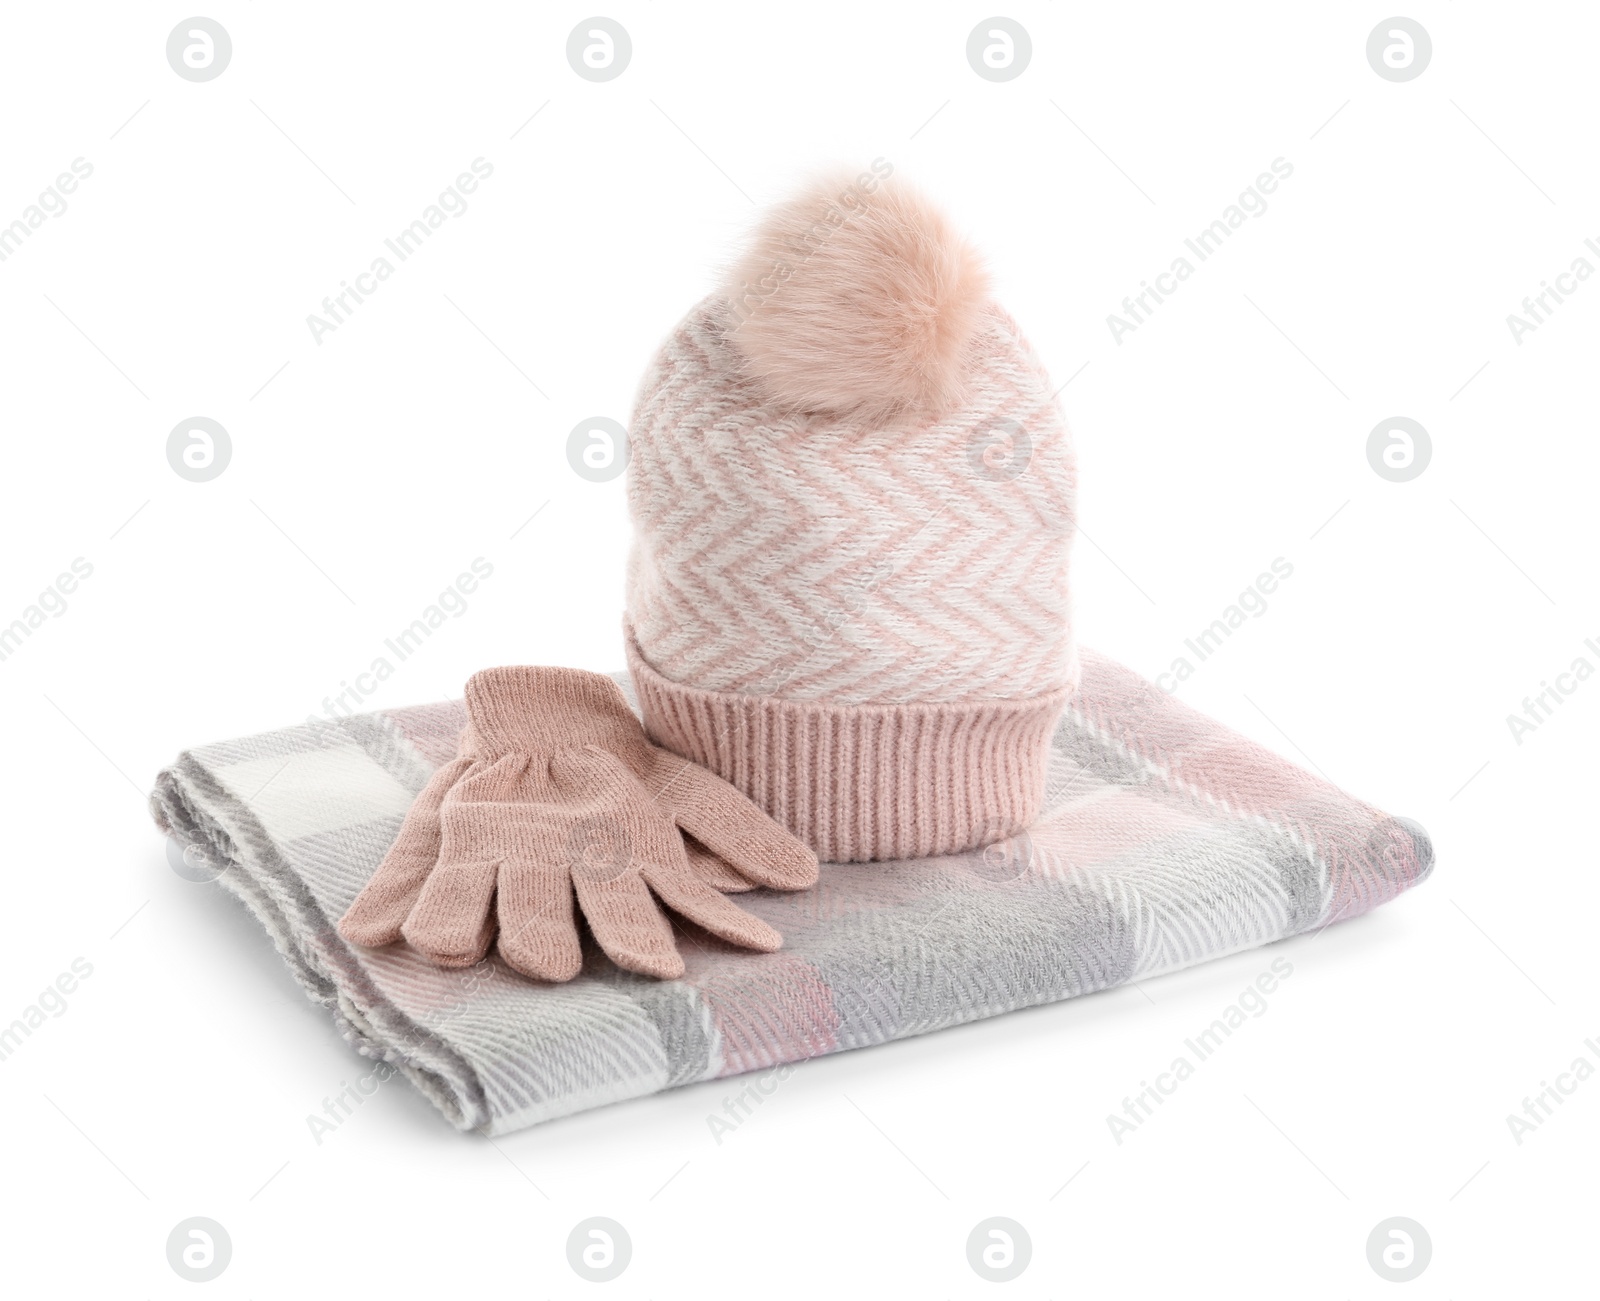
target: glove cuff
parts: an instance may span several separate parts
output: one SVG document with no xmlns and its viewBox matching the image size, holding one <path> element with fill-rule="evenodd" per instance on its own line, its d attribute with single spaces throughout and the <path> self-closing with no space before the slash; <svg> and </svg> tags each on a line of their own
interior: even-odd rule
<svg viewBox="0 0 1600 1301">
<path fill-rule="evenodd" d="M 507 666 L 480 671 L 467 680 L 465 698 L 476 752 L 486 757 L 515 752 L 549 752 L 595 744 L 619 754 L 647 742 L 641 725 L 631 710 L 618 684 L 600 674 L 565 667 Z"/>
</svg>

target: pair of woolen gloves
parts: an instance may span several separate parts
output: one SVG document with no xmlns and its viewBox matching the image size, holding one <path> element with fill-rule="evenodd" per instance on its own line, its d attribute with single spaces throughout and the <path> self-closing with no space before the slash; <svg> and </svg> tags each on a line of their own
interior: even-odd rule
<svg viewBox="0 0 1600 1301">
<path fill-rule="evenodd" d="M 412 805 L 394 844 L 339 924 L 339 933 L 352 943 L 375 948 L 403 940 L 438 966 L 469 966 L 483 959 L 493 941 L 506 964 L 529 977 L 556 982 L 573 979 L 583 965 L 577 906 L 599 947 L 620 967 L 657 978 L 676 979 L 685 969 L 662 905 L 729 943 L 766 953 L 782 947 L 779 932 L 726 897 L 762 886 L 785 890 L 805 889 L 818 879 L 816 855 L 720 777 L 651 743 L 615 681 L 598 674 L 556 667 L 501 667 L 478 672 L 466 683 L 467 724 L 455 759 L 439 768 Z"/>
</svg>

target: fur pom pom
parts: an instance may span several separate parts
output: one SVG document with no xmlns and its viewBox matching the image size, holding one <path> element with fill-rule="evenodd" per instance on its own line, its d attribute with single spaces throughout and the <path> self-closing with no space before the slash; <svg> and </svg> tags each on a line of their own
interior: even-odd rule
<svg viewBox="0 0 1600 1301">
<path fill-rule="evenodd" d="M 988 303 L 989 278 L 979 258 L 953 230 L 944 215 L 903 182 L 873 173 L 824 178 L 766 214 L 724 290 L 732 308 L 728 336 L 750 375 L 781 406 L 840 419 L 884 423 L 930 420 L 958 406 L 964 395 L 968 348 Z"/>
</svg>

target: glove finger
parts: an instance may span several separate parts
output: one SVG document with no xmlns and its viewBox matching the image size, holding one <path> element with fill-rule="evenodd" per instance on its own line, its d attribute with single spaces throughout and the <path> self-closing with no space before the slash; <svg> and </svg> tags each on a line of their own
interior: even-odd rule
<svg viewBox="0 0 1600 1301">
<path fill-rule="evenodd" d="M 685 860 L 678 864 L 652 864 L 644 869 L 645 879 L 650 887 L 669 908 L 714 934 L 738 946 L 763 952 L 773 952 L 782 947 L 782 936 L 767 923 L 738 907 L 695 875 Z"/>
<path fill-rule="evenodd" d="M 619 798 L 633 801 L 635 817 L 611 822 L 594 839 L 609 852 L 588 856 L 574 867 L 574 879 L 581 901 L 587 884 L 594 883 L 608 890 L 628 893 L 628 903 L 641 910 L 648 904 L 653 918 L 658 920 L 670 944 L 670 926 L 654 899 L 730 942 L 766 952 L 781 947 L 782 937 L 764 922 L 735 906 L 691 869 L 683 834 L 653 806 L 644 803 L 645 789 L 634 774 L 617 763 Z M 682 959 L 673 951 L 681 975 Z M 594 920 L 586 902 L 584 911 Z M 617 762 L 606 755 L 608 765 Z"/>
<path fill-rule="evenodd" d="M 684 845 L 690 869 L 697 877 L 712 889 L 725 894 L 747 892 L 756 888 L 756 883 L 741 874 L 690 837 L 685 834 Z"/>
<path fill-rule="evenodd" d="M 672 928 L 635 864 L 631 864 L 619 870 L 580 868 L 572 876 L 578 902 L 600 948 L 621 968 L 660 979 L 676 979 L 685 973 L 684 963 L 674 944 Z"/>
<path fill-rule="evenodd" d="M 447 793 L 471 767 L 470 759 L 458 758 L 438 768 L 408 810 L 398 837 L 337 926 L 341 936 L 351 943 L 374 948 L 399 941 L 403 926 L 421 893 L 426 878 L 437 862 L 440 846 L 440 808 Z"/>
<path fill-rule="evenodd" d="M 557 753 L 548 768 L 570 820 L 560 857 L 568 868 L 579 905 L 598 944 L 619 967 L 661 979 L 674 979 L 684 974 L 684 964 L 674 945 L 671 925 L 641 876 L 641 866 L 666 853 L 683 857 L 682 838 L 655 803 L 635 773 L 610 751 L 592 745 Z"/>
<path fill-rule="evenodd" d="M 496 861 L 441 861 L 427 877 L 416 905 L 402 927 L 403 936 L 412 947 L 435 964 L 448 967 L 473 965 L 484 957 L 493 934 L 492 905 L 496 885 L 497 865 Z"/>
<path fill-rule="evenodd" d="M 736 870 L 761 885 L 788 891 L 808 888 L 818 880 L 818 859 L 811 849 L 779 825 L 731 785 L 700 766 L 653 746 L 649 791 L 681 827 Z"/>
<path fill-rule="evenodd" d="M 514 969 L 535 979 L 564 983 L 577 975 L 582 967 L 582 950 L 573 908 L 573 892 L 566 866 L 558 861 L 540 861 L 519 857 L 503 865 L 499 883 L 498 907 L 500 931 L 497 943 L 501 957 Z"/>
</svg>

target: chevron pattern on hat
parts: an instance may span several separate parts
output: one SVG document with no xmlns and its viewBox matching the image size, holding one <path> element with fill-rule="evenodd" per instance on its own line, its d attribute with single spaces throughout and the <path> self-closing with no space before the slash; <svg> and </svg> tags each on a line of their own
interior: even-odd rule
<svg viewBox="0 0 1600 1301">
<path fill-rule="evenodd" d="M 694 688 L 833 705 L 969 704 L 1036 699 L 1076 685 L 1078 668 L 1071 626 L 1068 561 L 1074 526 L 1076 474 L 1070 439 L 1042 367 L 1007 313 L 991 306 L 973 341 L 966 406 L 932 423 L 881 428 L 777 410 L 745 375 L 726 337 L 728 305 L 715 295 L 695 307 L 666 341 L 644 379 L 630 432 L 629 505 L 635 528 L 628 578 L 627 611 L 640 654 L 662 678 Z"/>
</svg>

